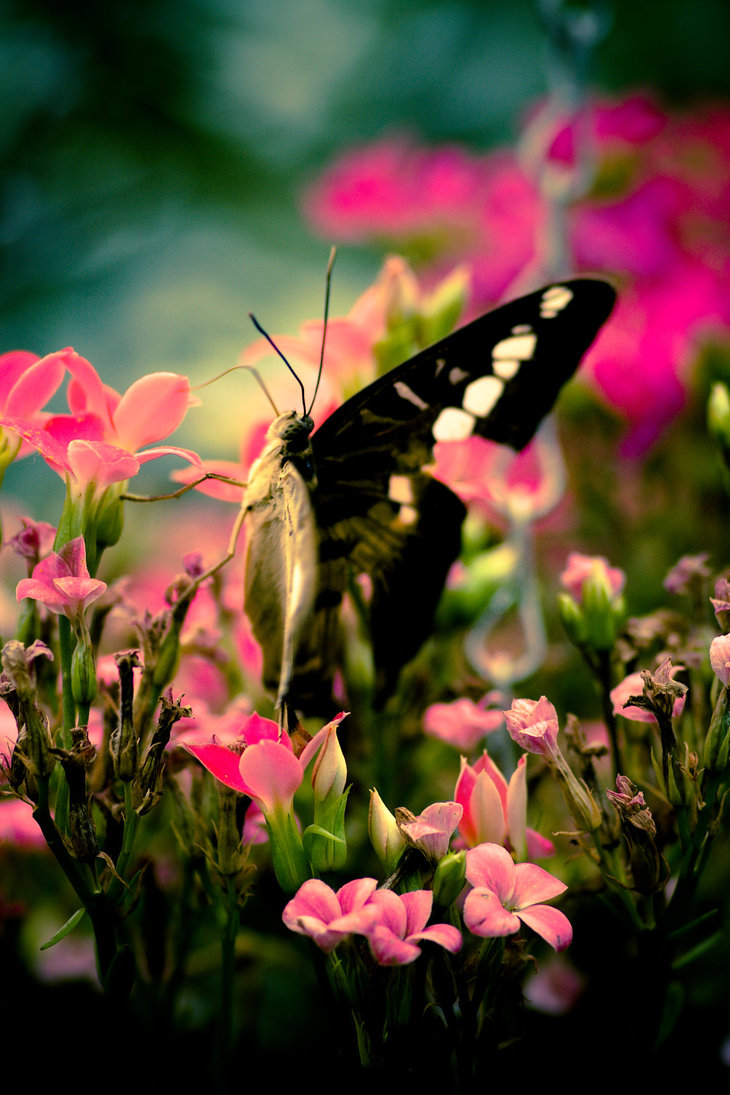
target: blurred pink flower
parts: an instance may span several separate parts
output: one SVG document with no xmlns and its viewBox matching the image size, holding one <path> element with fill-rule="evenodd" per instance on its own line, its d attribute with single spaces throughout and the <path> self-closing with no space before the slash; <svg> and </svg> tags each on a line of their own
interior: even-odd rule
<svg viewBox="0 0 730 1095">
<path fill-rule="evenodd" d="M 668 113 L 647 95 L 631 94 L 620 100 L 594 102 L 586 130 L 586 115 L 555 119 L 553 102 L 537 109 L 528 120 L 517 155 L 501 150 L 477 157 L 455 148 L 425 148 L 403 137 L 380 142 L 345 154 L 305 194 L 305 210 L 315 227 L 329 238 L 374 241 L 412 254 L 432 277 L 457 260 L 471 264 L 472 309 L 480 311 L 537 279 L 549 238 L 549 209 L 543 194 L 567 185 L 581 168 L 587 142 L 595 162 L 593 189 L 566 208 L 566 238 L 575 268 L 593 273 L 604 271 L 618 282 L 619 306 L 587 355 L 581 374 L 627 424 L 623 453 L 635 457 L 647 449 L 684 407 L 700 340 L 717 331 L 727 338 L 730 308 L 726 287 L 730 264 L 730 231 L 726 216 L 730 194 L 730 111 L 725 105 L 681 114 Z"/>
<path fill-rule="evenodd" d="M 579 604 L 582 600 L 584 583 L 588 578 L 600 579 L 607 589 L 614 597 L 620 595 L 625 583 L 625 574 L 621 569 L 610 566 L 607 559 L 602 556 L 590 556 L 576 552 L 571 552 L 568 556 L 566 566 L 560 577 L 561 584 Z"/>
<path fill-rule="evenodd" d="M 504 724 L 502 710 L 489 706 L 499 702 L 502 698 L 501 693 L 489 692 L 477 703 L 464 697 L 448 703 L 436 703 L 428 707 L 424 713 L 423 728 L 425 733 L 441 740 L 461 750 L 471 752 L 485 736 L 501 728 Z"/>
<path fill-rule="evenodd" d="M 566 916 L 558 910 L 543 903 L 563 893 L 567 888 L 562 882 L 541 868 L 531 863 L 514 863 L 510 855 L 501 845 L 487 842 L 467 851 L 466 877 L 472 888 L 465 898 L 463 912 L 465 925 L 474 934 L 487 937 L 500 937 L 518 932 L 522 921 L 559 952 L 572 942 L 572 928 Z"/>
</svg>

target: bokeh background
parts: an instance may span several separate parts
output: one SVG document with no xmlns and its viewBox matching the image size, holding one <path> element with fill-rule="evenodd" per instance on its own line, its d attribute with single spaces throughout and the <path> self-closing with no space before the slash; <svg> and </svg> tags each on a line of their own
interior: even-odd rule
<svg viewBox="0 0 730 1095">
<path fill-rule="evenodd" d="M 526 112 L 550 87 L 555 74 L 536 0 L 129 0 L 112 5 L 48 0 L 3 0 L 0 10 L 0 156 L 0 327 L 3 349 L 23 348 L 42 354 L 71 344 L 119 389 L 144 372 L 165 368 L 186 373 L 198 383 L 231 366 L 254 334 L 246 314 L 252 310 L 271 331 L 294 331 L 301 320 L 321 314 L 324 272 L 330 242 L 316 237 L 301 217 L 301 191 L 333 158 L 352 145 L 391 133 L 409 133 L 424 143 L 454 141 L 478 153 L 513 141 Z M 673 107 L 724 96 L 730 91 L 730 9 L 724 0 L 617 0 L 590 5 L 603 30 L 585 78 L 600 92 L 651 89 Z M 198 447 L 234 456 L 236 449 L 235 403 L 250 391 L 249 379 L 237 373 L 205 392 L 210 412 L 193 418 Z M 344 312 L 372 278 L 383 256 L 374 248 L 342 247 L 333 287 L 333 312 Z M 564 7 L 577 14 L 589 6 L 542 0 L 543 8 Z M 23 490 L 27 468 L 10 473 Z"/>
</svg>

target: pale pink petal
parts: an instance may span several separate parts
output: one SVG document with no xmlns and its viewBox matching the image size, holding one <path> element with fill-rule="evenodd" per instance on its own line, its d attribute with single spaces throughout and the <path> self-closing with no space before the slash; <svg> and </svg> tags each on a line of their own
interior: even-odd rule
<svg viewBox="0 0 730 1095">
<path fill-rule="evenodd" d="M 461 948 L 463 941 L 461 933 L 455 926 L 443 923 L 429 926 L 421 931 L 407 935 L 407 941 L 411 942 L 422 941 L 432 942 L 441 946 L 451 953 L 457 953 Z"/>
<path fill-rule="evenodd" d="M 418 958 L 421 952 L 418 946 L 404 940 L 384 926 L 378 925 L 368 932 L 368 939 L 371 950 L 378 964 L 387 966 L 410 964 Z"/>
<path fill-rule="evenodd" d="M 479 887 L 470 891 L 465 898 L 463 910 L 464 924 L 474 934 L 487 937 L 505 936 L 517 932 L 520 927 L 520 921 L 515 915 L 505 908 L 497 895 L 490 889 Z"/>
<path fill-rule="evenodd" d="M 103 383 L 98 373 L 91 363 L 70 348 L 59 351 L 72 378 L 67 389 L 67 398 L 72 414 L 90 412 L 98 416 L 104 423 L 105 437 L 109 437 L 113 429 L 112 413 L 119 399 L 119 394 Z"/>
<path fill-rule="evenodd" d="M 509 782 L 506 797 L 506 806 L 507 828 L 510 844 L 518 858 L 523 858 L 527 847 L 526 838 L 527 796 L 526 769 L 527 755 L 523 754 L 519 759 L 517 766 Z"/>
<path fill-rule="evenodd" d="M 571 924 L 565 915 L 559 910 L 547 905 L 533 905 L 517 914 L 524 923 L 539 935 L 557 951 L 561 951 L 571 944 L 573 934 Z"/>
<path fill-rule="evenodd" d="M 137 474 L 139 470 L 139 462 L 132 454 L 121 448 L 97 441 L 74 440 L 68 445 L 67 458 L 69 468 L 77 483 L 85 485 L 95 484 L 99 489 L 114 483 L 123 482 Z"/>
<path fill-rule="evenodd" d="M 265 740 L 273 741 L 285 745 L 291 750 L 292 746 L 289 737 L 285 732 L 281 731 L 277 722 L 263 717 L 254 712 L 247 719 L 240 735 L 247 745 L 255 744 Z"/>
<path fill-rule="evenodd" d="M 508 851 L 497 843 L 484 843 L 466 852 L 466 878 L 473 887 L 483 887 L 494 892 L 503 905 L 510 905 L 514 889 L 516 877 L 515 865 Z"/>
<path fill-rule="evenodd" d="M 535 864 L 529 863 L 518 863 L 515 868 L 515 883 L 512 898 L 510 904 L 513 909 L 518 912 L 533 904 L 549 900 L 565 892 L 567 886 L 554 876 Z"/>
<path fill-rule="evenodd" d="M 377 908 L 379 924 L 400 939 L 405 938 L 407 927 L 407 916 L 406 909 L 400 897 L 391 890 L 380 889 L 373 891 L 369 903 Z"/>
<path fill-rule="evenodd" d="M 180 425 L 191 403 L 190 383 L 187 377 L 173 373 L 161 372 L 146 375 L 135 381 L 122 396 L 114 411 L 114 426 L 117 444 L 133 452 L 145 445 L 165 438 Z"/>
<path fill-rule="evenodd" d="M 433 891 L 421 889 L 404 893 L 399 898 L 406 912 L 405 936 L 409 937 L 414 933 L 422 931 L 427 923 L 432 911 L 433 901 Z"/>
<path fill-rule="evenodd" d="M 366 877 L 353 880 L 343 885 L 337 892 L 337 896 L 343 915 L 359 910 L 365 905 L 377 887 L 377 881 L 373 878 Z"/>
<path fill-rule="evenodd" d="M 241 777 L 248 788 L 248 794 L 259 800 L 265 813 L 281 808 L 286 809 L 290 806 L 294 794 L 301 784 L 303 776 L 303 766 L 290 750 L 276 742 L 265 740 L 245 748 L 240 761 Z"/>
</svg>

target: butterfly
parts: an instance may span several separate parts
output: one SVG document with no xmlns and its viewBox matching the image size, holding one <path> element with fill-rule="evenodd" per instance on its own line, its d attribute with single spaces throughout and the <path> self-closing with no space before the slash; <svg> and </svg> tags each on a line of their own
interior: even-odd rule
<svg viewBox="0 0 730 1095">
<path fill-rule="evenodd" d="M 382 702 L 393 689 L 402 668 L 412 659 L 428 636 L 449 569 L 459 554 L 465 506 L 450 489 L 427 473 L 435 442 L 478 436 L 521 450 L 531 439 L 612 310 L 616 294 L 608 282 L 585 278 L 556 283 L 503 305 L 468 324 L 375 380 L 333 412 L 315 431 L 307 408 L 278 415 L 268 430 L 262 454 L 252 465 L 241 511 L 249 526 L 244 590 L 244 606 L 263 655 L 263 682 L 275 695 L 280 720 L 290 711 L 322 716 L 331 710 L 332 682 L 340 654 L 339 608 L 354 575 L 369 575 L 371 592 L 368 611 L 377 701 Z"/>
</svg>

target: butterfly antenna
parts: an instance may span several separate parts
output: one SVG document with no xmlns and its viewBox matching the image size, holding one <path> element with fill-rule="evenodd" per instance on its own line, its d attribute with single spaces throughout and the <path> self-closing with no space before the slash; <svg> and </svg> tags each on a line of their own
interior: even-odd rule
<svg viewBox="0 0 730 1095">
<path fill-rule="evenodd" d="M 323 371 L 323 367 L 330 300 L 330 292 L 332 273 L 337 251 L 336 247 L 332 247 L 330 253 L 326 274 L 324 316 L 323 331 L 318 374 L 314 392 L 309 408 L 306 414 L 309 415 L 314 405 Z"/>
<path fill-rule="evenodd" d="M 278 348 L 273 340 L 256 319 L 252 313 L 248 313 L 250 318 L 255 327 L 259 332 L 269 343 L 288 368 L 300 387 L 302 399 L 302 404 L 305 415 L 307 414 L 305 393 L 303 384 L 300 378 L 279 348 Z"/>
</svg>

